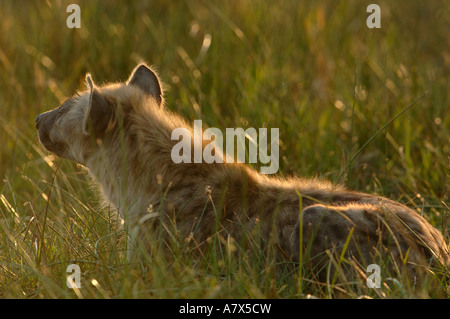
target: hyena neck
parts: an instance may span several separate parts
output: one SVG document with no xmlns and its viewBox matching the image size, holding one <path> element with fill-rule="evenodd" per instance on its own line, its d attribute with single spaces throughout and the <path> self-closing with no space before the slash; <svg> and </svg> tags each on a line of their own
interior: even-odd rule
<svg viewBox="0 0 450 319">
<path fill-rule="evenodd" d="M 150 204 L 157 205 L 161 200 L 163 196 L 180 196 L 171 190 L 181 189 L 188 183 L 189 185 L 204 188 L 213 171 L 218 172 L 225 170 L 226 164 L 189 164 L 183 163 L 175 164 L 171 157 L 171 150 L 178 141 L 171 139 L 172 131 L 179 127 L 186 127 L 189 131 L 194 129 L 181 118 L 161 108 L 142 108 L 130 106 L 124 106 L 121 122 L 103 143 L 99 150 L 88 159 L 86 164 L 91 174 L 100 183 L 103 195 L 108 202 L 114 205 L 123 217 L 137 218 L 146 212 Z M 192 186 L 188 190 L 193 190 Z"/>
</svg>

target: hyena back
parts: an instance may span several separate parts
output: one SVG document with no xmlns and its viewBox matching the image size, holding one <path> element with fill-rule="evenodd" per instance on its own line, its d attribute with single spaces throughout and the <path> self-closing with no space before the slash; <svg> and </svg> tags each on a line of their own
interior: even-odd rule
<svg viewBox="0 0 450 319">
<path fill-rule="evenodd" d="M 126 83 L 109 84 L 99 87 L 93 83 L 90 75 L 86 76 L 88 89 L 67 100 L 60 106 L 37 117 L 36 122 L 40 141 L 48 151 L 81 164 L 88 168 L 90 173 L 100 184 L 104 197 L 113 204 L 131 228 L 138 229 L 144 245 L 148 233 L 154 231 L 155 222 L 151 228 L 145 220 L 157 218 L 159 224 L 173 223 L 182 236 L 195 238 L 196 243 L 202 243 L 219 231 L 224 238 L 233 238 L 235 242 L 242 245 L 253 229 L 259 228 L 263 250 L 264 243 L 273 242 L 282 255 L 296 262 L 308 252 L 312 264 L 320 269 L 325 263 L 321 257 L 331 253 L 338 255 L 342 253 L 362 266 L 377 262 L 376 257 L 385 251 L 397 264 L 422 265 L 437 264 L 448 265 L 450 260 L 448 248 L 442 234 L 412 209 L 386 198 L 346 190 L 341 186 L 318 180 L 294 178 L 284 179 L 262 175 L 245 165 L 237 163 L 174 163 L 171 159 L 171 150 L 177 142 L 171 139 L 171 132 L 176 128 L 185 127 L 193 134 L 193 128 L 183 119 L 165 108 L 160 81 L 154 71 L 143 63 L 135 69 Z"/>
</svg>

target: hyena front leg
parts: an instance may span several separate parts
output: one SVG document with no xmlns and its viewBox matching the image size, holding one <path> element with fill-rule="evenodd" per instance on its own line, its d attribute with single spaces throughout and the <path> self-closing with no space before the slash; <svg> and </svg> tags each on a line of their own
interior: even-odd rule
<svg viewBox="0 0 450 319">
<path fill-rule="evenodd" d="M 151 259 L 156 256 L 161 253 L 166 256 L 170 256 L 170 252 L 173 252 L 187 236 L 188 232 L 178 228 L 175 210 L 172 203 L 162 203 L 158 202 L 154 205 L 148 205 L 145 212 L 133 218 L 128 224 L 129 238 L 128 244 L 127 258 L 129 262 L 140 260 Z"/>
<path fill-rule="evenodd" d="M 127 262 L 134 262 L 138 260 L 144 260 L 150 258 L 155 251 L 155 247 L 158 247 L 161 238 L 160 234 L 161 224 L 161 213 L 151 205 L 149 205 L 145 212 L 127 221 L 128 238 L 127 257 Z"/>
</svg>

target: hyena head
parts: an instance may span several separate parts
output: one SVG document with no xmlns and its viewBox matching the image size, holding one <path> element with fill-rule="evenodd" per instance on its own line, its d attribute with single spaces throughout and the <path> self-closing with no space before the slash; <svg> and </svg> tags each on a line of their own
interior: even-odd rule
<svg viewBox="0 0 450 319">
<path fill-rule="evenodd" d="M 80 93 L 67 100 L 60 106 L 47 112 L 40 114 L 36 117 L 36 126 L 41 144 L 49 151 L 60 157 L 72 160 L 84 165 L 88 157 L 98 148 L 108 131 L 114 127 L 118 106 L 134 101 L 141 102 L 137 104 L 143 104 L 144 100 L 155 107 L 162 107 L 162 92 L 159 79 L 153 70 L 144 64 L 140 64 L 135 69 L 127 82 L 97 87 L 93 82 L 91 76 L 87 74 L 86 79 L 88 90 Z"/>
</svg>

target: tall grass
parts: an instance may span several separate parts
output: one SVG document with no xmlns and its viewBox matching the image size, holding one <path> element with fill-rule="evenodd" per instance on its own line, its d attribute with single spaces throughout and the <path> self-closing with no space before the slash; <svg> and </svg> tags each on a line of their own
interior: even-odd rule
<svg viewBox="0 0 450 319">
<path fill-rule="evenodd" d="M 378 1 L 382 12 L 382 29 L 368 29 L 365 24 L 367 3 L 339 1 L 169 1 L 102 1 L 80 2 L 82 23 L 81 29 L 68 29 L 66 7 L 75 1 L 3 1 L 0 5 L 0 141 L 0 173 L 3 182 L 0 186 L 0 296 L 19 298 L 166 298 L 177 297 L 222 298 L 226 297 L 277 298 L 301 298 L 309 294 L 324 298 L 369 296 L 374 297 L 448 297 L 448 283 L 433 275 L 420 287 L 406 280 L 375 290 L 332 275 L 327 283 L 316 282 L 313 271 L 305 267 L 280 270 L 275 258 L 261 256 L 255 247 L 250 255 L 233 255 L 234 244 L 216 234 L 203 257 L 185 248 L 190 239 L 173 237 L 163 253 L 157 235 L 148 262 L 127 263 L 128 236 L 112 210 L 101 208 L 94 185 L 83 168 L 45 152 L 39 145 L 34 124 L 34 116 L 53 107 L 82 87 L 85 73 L 91 72 L 96 82 L 124 80 L 140 59 L 156 65 L 165 85 L 167 107 L 191 120 L 198 119 L 212 127 L 280 127 L 280 175 L 316 176 L 347 184 L 351 188 L 379 194 L 405 203 L 422 214 L 448 238 L 450 129 L 448 75 L 450 68 L 448 45 L 449 8 L 438 1 Z M 77 263 L 82 271 L 80 290 L 66 287 L 67 265 Z M 418 101 L 393 121 L 388 122 L 419 97 Z M 335 266 L 339 267 L 346 262 L 337 258 Z"/>
</svg>

